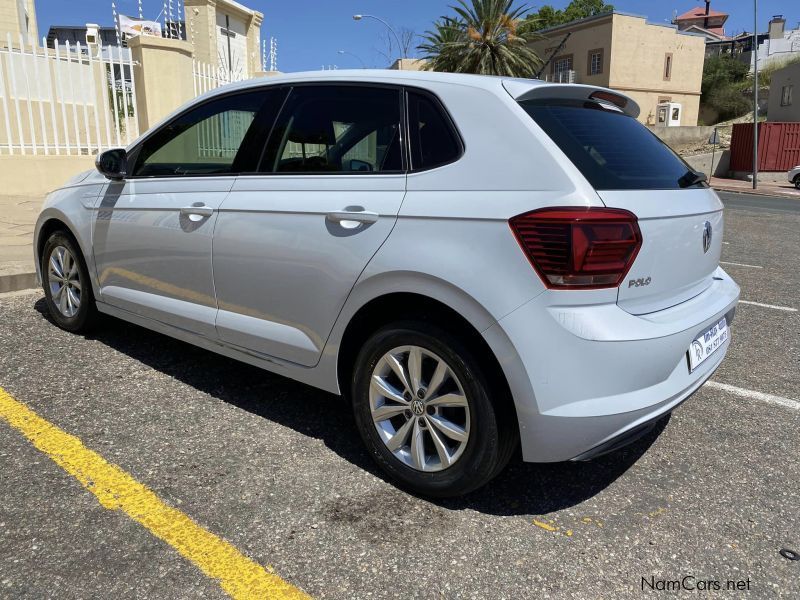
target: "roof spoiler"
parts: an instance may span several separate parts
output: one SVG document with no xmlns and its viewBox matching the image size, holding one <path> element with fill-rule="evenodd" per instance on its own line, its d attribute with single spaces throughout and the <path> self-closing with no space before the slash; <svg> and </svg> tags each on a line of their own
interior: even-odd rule
<svg viewBox="0 0 800 600">
<path fill-rule="evenodd" d="M 640 115 L 640 107 L 632 98 L 616 91 L 600 87 L 577 84 L 566 84 L 546 83 L 535 81 L 513 80 L 504 80 L 503 85 L 507 92 L 517 101 L 548 98 L 559 99 L 590 99 L 614 105 L 624 113 L 635 118 Z"/>
</svg>

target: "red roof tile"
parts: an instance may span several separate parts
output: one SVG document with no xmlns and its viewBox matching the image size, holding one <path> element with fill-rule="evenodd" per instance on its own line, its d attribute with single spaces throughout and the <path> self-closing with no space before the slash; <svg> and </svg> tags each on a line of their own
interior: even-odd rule
<svg viewBox="0 0 800 600">
<path fill-rule="evenodd" d="M 708 16 L 705 13 L 705 7 L 697 7 L 692 9 L 677 17 L 676 20 L 685 20 L 701 18 L 707 17 L 718 17 L 722 16 L 727 17 L 730 15 L 727 13 L 721 12 L 710 9 Z"/>
</svg>

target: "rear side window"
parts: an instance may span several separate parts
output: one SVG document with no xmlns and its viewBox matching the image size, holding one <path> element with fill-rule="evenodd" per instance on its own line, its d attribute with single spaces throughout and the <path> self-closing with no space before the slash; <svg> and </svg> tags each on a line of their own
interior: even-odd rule
<svg viewBox="0 0 800 600">
<path fill-rule="evenodd" d="M 450 121 L 437 101 L 429 96 L 416 92 L 408 92 L 408 102 L 412 170 L 419 170 L 430 169 L 456 160 L 460 157 L 462 150 L 461 142 Z"/>
<path fill-rule="evenodd" d="M 304 174 L 333 173 L 360 174 L 403 172 L 400 129 L 401 121 L 401 98 L 400 89 L 346 85 L 324 85 L 320 86 L 298 86 L 292 90 L 281 113 L 269 142 L 265 158 L 260 168 L 261 172 Z"/>
<path fill-rule="evenodd" d="M 692 169 L 657 137 L 634 118 L 612 109 L 606 109 L 597 102 L 577 100 L 533 100 L 519 102 L 523 108 L 559 147 L 582 173 L 596 190 L 611 190 L 678 189 L 692 182 L 684 177 Z"/>
</svg>

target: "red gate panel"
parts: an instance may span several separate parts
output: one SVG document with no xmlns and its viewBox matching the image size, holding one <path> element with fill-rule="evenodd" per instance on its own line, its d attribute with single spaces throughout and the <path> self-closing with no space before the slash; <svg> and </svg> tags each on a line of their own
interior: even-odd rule
<svg viewBox="0 0 800 600">
<path fill-rule="evenodd" d="M 787 171 L 795 166 L 800 165 L 800 122 L 761 122 L 758 127 L 759 135 L 759 148 L 758 167 L 760 171 Z M 730 169 L 734 171 L 752 171 L 753 139 L 753 123 L 742 123 L 733 125 Z"/>
</svg>

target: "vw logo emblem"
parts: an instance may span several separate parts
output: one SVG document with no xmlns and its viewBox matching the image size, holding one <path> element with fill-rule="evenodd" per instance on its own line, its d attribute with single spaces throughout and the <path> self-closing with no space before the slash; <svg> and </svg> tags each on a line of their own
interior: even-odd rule
<svg viewBox="0 0 800 600">
<path fill-rule="evenodd" d="M 411 406 L 412 412 L 416 415 L 421 415 L 425 412 L 425 408 L 424 403 L 420 400 L 415 400 L 411 402 Z"/>
<path fill-rule="evenodd" d="M 709 221 L 705 221 L 703 228 L 703 235 L 702 237 L 704 253 L 708 252 L 711 246 L 713 236 L 713 232 L 711 224 Z"/>
</svg>

